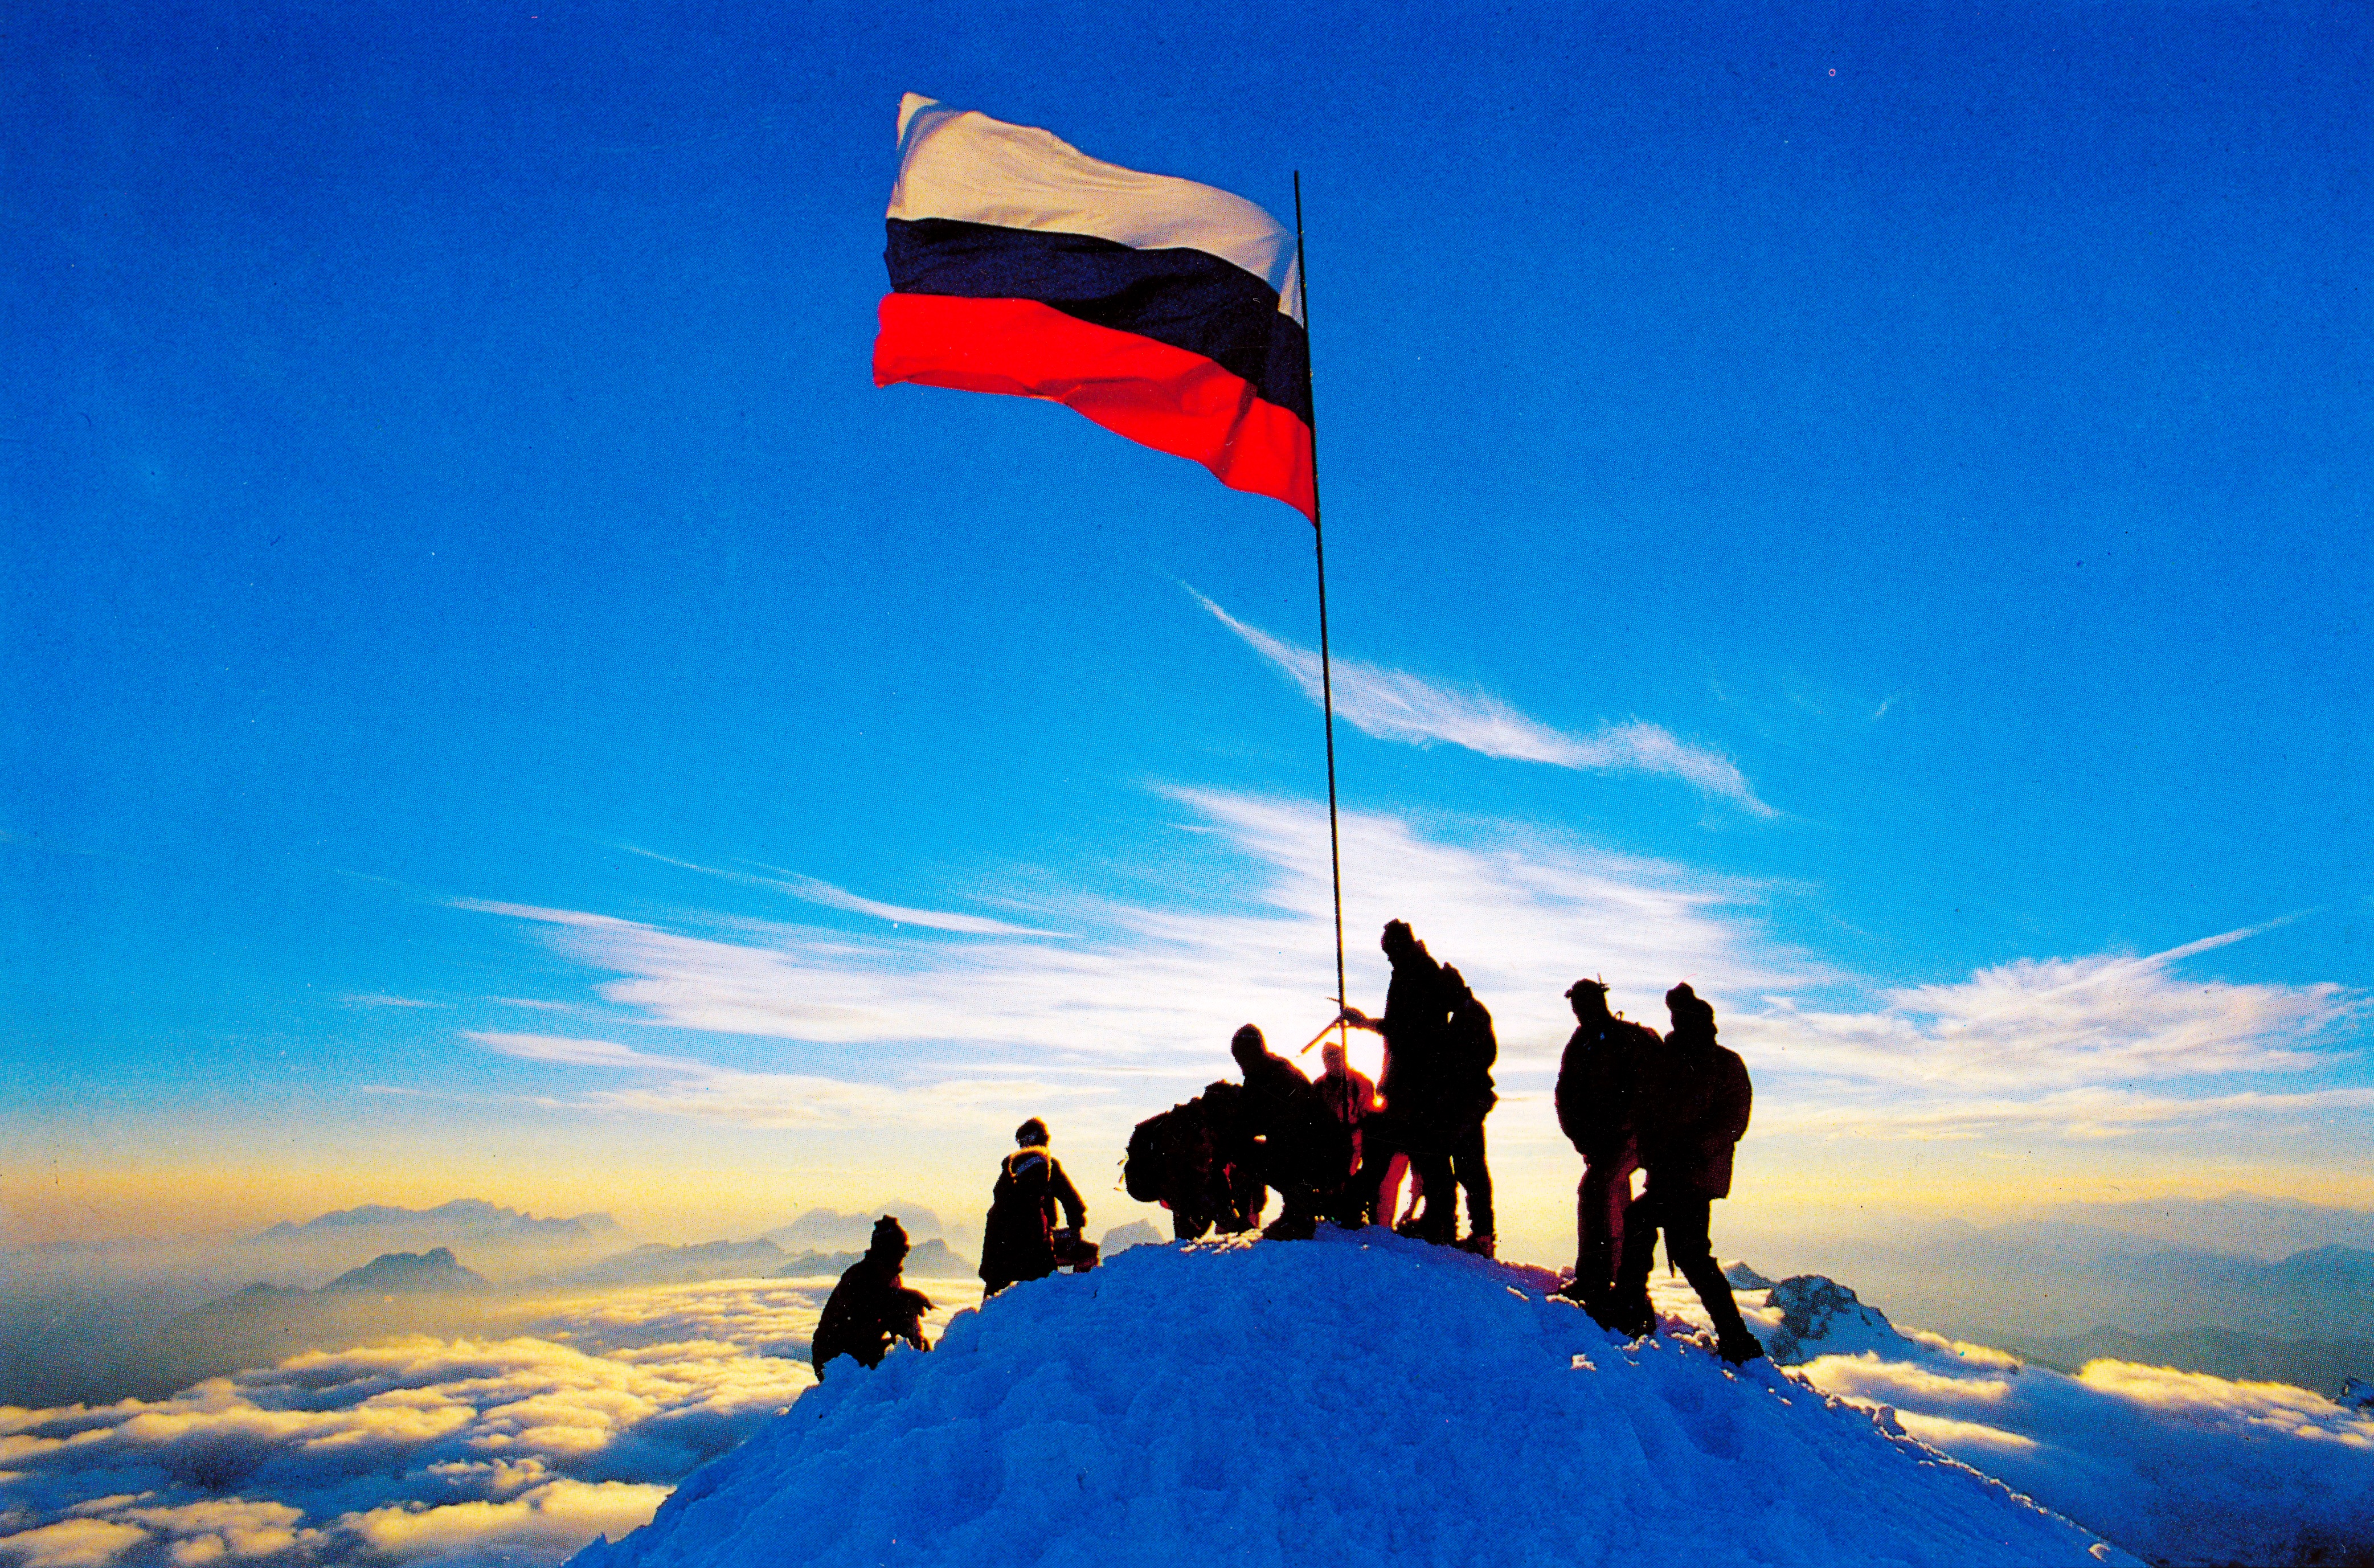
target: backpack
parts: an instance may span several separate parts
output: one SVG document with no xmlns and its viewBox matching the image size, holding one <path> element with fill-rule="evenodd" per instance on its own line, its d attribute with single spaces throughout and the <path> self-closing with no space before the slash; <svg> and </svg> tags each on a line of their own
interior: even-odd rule
<svg viewBox="0 0 2374 1568">
<path fill-rule="evenodd" d="M 1174 1107 L 1138 1123 L 1132 1132 L 1126 1147 L 1122 1173 L 1125 1190 L 1132 1198 L 1144 1203 L 1161 1202 L 1164 1197 L 1165 1167 L 1164 1152 L 1170 1126 L 1180 1108 Z"/>
</svg>

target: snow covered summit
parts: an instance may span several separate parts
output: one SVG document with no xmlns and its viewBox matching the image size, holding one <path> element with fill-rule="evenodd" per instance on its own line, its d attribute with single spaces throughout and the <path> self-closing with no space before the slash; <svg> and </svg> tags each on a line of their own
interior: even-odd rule
<svg viewBox="0 0 2374 1568">
<path fill-rule="evenodd" d="M 870 1373 L 845 1362 L 750 1441 L 688 1479 L 646 1528 L 578 1554 L 574 1568 L 739 1568 L 758 1564 L 1237 1562 L 1710 1563 L 2093 1564 L 2138 1561 L 1765 1362 L 1733 1372 L 1696 1341 L 1666 1337 L 1628 1347 L 1553 1294 L 1555 1277 L 1391 1236 L 1322 1229 L 1316 1242 L 1136 1246 L 1094 1272 L 1024 1284 L 955 1319 L 933 1353 L 897 1352 Z"/>
</svg>

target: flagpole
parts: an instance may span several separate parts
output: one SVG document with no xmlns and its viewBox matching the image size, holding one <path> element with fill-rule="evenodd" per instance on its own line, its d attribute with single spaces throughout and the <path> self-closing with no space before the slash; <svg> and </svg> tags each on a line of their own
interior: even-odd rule
<svg viewBox="0 0 2374 1568">
<path fill-rule="evenodd" d="M 1339 1042 L 1349 1044 L 1341 1015 L 1346 1005 L 1345 947 L 1335 760 L 1333 735 L 1332 673 L 1329 646 L 1324 572 L 1323 532 L 1321 526 L 1317 469 L 1314 395 L 1314 408 L 1311 426 L 1312 463 L 1312 513 L 1318 589 L 1319 622 L 1328 792 L 1330 843 L 1334 902 Z M 1309 336 L 1308 275 L 1304 250 L 1302 205 L 1298 169 L 1293 177 L 1297 230 L 1297 277 L 1302 323 Z"/>
</svg>

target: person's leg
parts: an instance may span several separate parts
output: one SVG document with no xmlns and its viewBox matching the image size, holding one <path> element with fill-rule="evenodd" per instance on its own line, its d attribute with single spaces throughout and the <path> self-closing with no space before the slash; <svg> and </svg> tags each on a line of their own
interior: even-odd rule
<svg viewBox="0 0 2374 1568">
<path fill-rule="evenodd" d="M 1491 1178 L 1489 1173 L 1484 1125 L 1480 1120 L 1462 1133 L 1451 1154 L 1454 1179 L 1464 1192 L 1471 1245 L 1489 1256 L 1495 1232 Z"/>
<path fill-rule="evenodd" d="M 1425 1208 L 1418 1225 L 1419 1238 L 1439 1244 L 1449 1244 L 1455 1238 L 1457 1217 L 1457 1194 L 1449 1154 L 1437 1150 L 1411 1153 L 1412 1169 L 1422 1185 L 1425 1196 Z"/>
<path fill-rule="evenodd" d="M 1365 1129 L 1362 1143 L 1362 1164 L 1352 1179 L 1357 1200 L 1366 1221 L 1392 1226 L 1395 1217 L 1403 1164 L 1393 1143 L 1381 1128 Z"/>
<path fill-rule="evenodd" d="M 1738 1363 L 1762 1355 L 1761 1344 L 1746 1327 L 1731 1288 L 1713 1257 L 1710 1238 L 1710 1199 L 1697 1197 L 1682 1203 L 1667 1203 L 1663 1219 L 1669 1256 L 1698 1294 L 1718 1333 L 1718 1349 L 1724 1358 Z"/>
<path fill-rule="evenodd" d="M 1578 1195 L 1579 1245 L 1577 1273 L 1586 1301 L 1604 1296 L 1613 1287 L 1621 1254 L 1625 1211 L 1631 1199 L 1630 1178 L 1636 1163 L 1629 1149 L 1605 1152 L 1588 1162 Z"/>
<path fill-rule="evenodd" d="M 1639 1337 L 1655 1332 L 1656 1319 L 1648 1291 L 1648 1280 L 1653 1266 L 1655 1244 L 1660 1221 L 1656 1197 L 1652 1190 L 1631 1201 L 1624 1212 L 1620 1261 L 1616 1279 L 1604 1315 L 1594 1314 L 1606 1326 Z"/>
<path fill-rule="evenodd" d="M 1576 1216 L 1578 1239 L 1577 1258 L 1572 1279 L 1560 1293 L 1577 1301 L 1588 1302 L 1592 1299 L 1594 1290 L 1604 1291 L 1604 1287 L 1593 1287 L 1591 1263 L 1594 1238 L 1591 1218 L 1596 1196 L 1593 1171 L 1587 1165 L 1578 1185 Z"/>
</svg>

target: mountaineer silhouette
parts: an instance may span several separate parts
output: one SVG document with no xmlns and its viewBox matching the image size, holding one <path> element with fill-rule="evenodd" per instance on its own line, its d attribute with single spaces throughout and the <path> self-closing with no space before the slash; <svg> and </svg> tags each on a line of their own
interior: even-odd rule
<svg viewBox="0 0 2374 1568">
<path fill-rule="evenodd" d="M 1729 1284 L 1713 1259 L 1710 1236 L 1710 1204 L 1731 1191 L 1734 1146 L 1749 1124 L 1752 1090 L 1745 1064 L 1737 1055 L 1717 1043 L 1714 1010 L 1685 982 L 1666 994 L 1674 1026 L 1662 1048 L 1641 1063 L 1633 1113 L 1639 1161 L 1648 1174 L 1642 1195 L 1626 1209 L 1618 1283 L 1604 1320 L 1611 1327 L 1638 1336 L 1655 1332 L 1656 1320 L 1646 1291 L 1657 1235 L 1663 1232 L 1668 1259 L 1693 1286 L 1718 1331 L 1720 1354 L 1735 1364 L 1761 1357 L 1764 1348 L 1745 1327 Z"/>
<path fill-rule="evenodd" d="M 1441 971 L 1449 1013 L 1444 1035 L 1438 1103 L 1447 1139 L 1447 1153 L 1455 1187 L 1465 1194 L 1469 1234 L 1462 1246 L 1486 1256 L 1494 1256 L 1496 1244 L 1491 1180 L 1487 1161 L 1485 1121 L 1498 1100 L 1490 1071 L 1497 1062 L 1497 1038 L 1490 1012 L 1475 996 L 1457 969 L 1445 964 Z"/>
<path fill-rule="evenodd" d="M 1639 1163 L 1634 1126 L 1634 1102 L 1642 1066 L 1663 1048 L 1655 1032 L 1609 1013 L 1604 982 L 1582 978 L 1566 991 L 1578 1025 L 1564 1050 L 1555 1092 L 1558 1126 L 1586 1162 L 1577 1199 L 1578 1251 L 1574 1279 L 1560 1292 L 1581 1303 L 1596 1317 L 1606 1322 L 1622 1244 L 1624 1211 L 1631 1200 L 1630 1177 Z"/>
<path fill-rule="evenodd" d="M 1231 1054 L 1244 1075 L 1243 1110 L 1257 1178 L 1280 1193 L 1283 1213 L 1263 1233 L 1268 1239 L 1309 1239 L 1322 1208 L 1332 1212 L 1341 1198 L 1350 1161 L 1351 1131 L 1330 1111 L 1320 1091 L 1290 1061 L 1269 1051 L 1260 1029 L 1246 1023 L 1232 1036 Z"/>
<path fill-rule="evenodd" d="M 1013 1283 L 1044 1278 L 1060 1267 L 1086 1267 L 1097 1261 L 1095 1245 L 1079 1238 L 1086 1222 L 1086 1207 L 1075 1186 L 1049 1150 L 1050 1136 L 1046 1124 L 1034 1116 L 1016 1130 L 1017 1150 L 1003 1160 L 986 1220 L 980 1275 L 984 1283 L 984 1297 L 993 1295 Z M 1059 1203 L 1068 1226 L 1059 1232 L 1055 1222 Z"/>
<path fill-rule="evenodd" d="M 1347 1182 L 1357 1171 L 1360 1161 L 1361 1124 L 1380 1108 L 1375 1084 L 1349 1063 L 1343 1044 L 1330 1041 L 1322 1048 L 1322 1073 L 1315 1085 L 1326 1108 L 1350 1133 L 1351 1153 L 1345 1177 Z"/>
<path fill-rule="evenodd" d="M 1357 1204 L 1367 1219 L 1393 1219 L 1381 1201 L 1384 1180 L 1396 1156 L 1404 1156 L 1426 1197 L 1416 1232 L 1429 1242 L 1449 1243 L 1456 1232 L 1455 1194 L 1450 1149 L 1460 1129 L 1450 1125 L 1443 1101 L 1451 999 L 1441 969 L 1406 923 L 1397 919 L 1387 922 L 1379 941 L 1393 968 L 1382 1018 L 1372 1019 L 1346 1004 L 1340 1012 L 1343 1022 L 1379 1033 L 1384 1041 L 1384 1063 L 1377 1084 L 1385 1106 L 1363 1126 L 1363 1161 L 1356 1181 Z"/>
<path fill-rule="evenodd" d="M 1198 1240 L 1216 1227 L 1225 1233 L 1252 1230 L 1266 1198 L 1266 1190 L 1257 1174 L 1240 1085 L 1218 1079 L 1192 1099 L 1137 1123 L 1126 1146 L 1122 1180 L 1130 1197 L 1161 1205 L 1170 1211 L 1174 1237 L 1181 1241 Z"/>
<path fill-rule="evenodd" d="M 820 1381 L 835 1358 L 847 1357 L 868 1368 L 880 1365 L 895 1341 L 903 1340 L 918 1350 L 930 1349 L 922 1332 L 922 1318 L 933 1304 L 926 1296 L 903 1285 L 900 1269 L 910 1250 L 909 1239 L 897 1218 L 883 1215 L 874 1227 L 867 1253 L 845 1271 L 826 1302 L 811 1341 L 811 1361 Z"/>
</svg>

